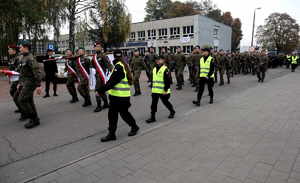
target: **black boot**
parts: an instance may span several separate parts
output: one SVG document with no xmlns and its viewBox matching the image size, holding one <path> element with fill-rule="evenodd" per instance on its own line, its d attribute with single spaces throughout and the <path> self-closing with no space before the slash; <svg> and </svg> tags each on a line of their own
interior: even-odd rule
<svg viewBox="0 0 300 183">
<path fill-rule="evenodd" d="M 35 117 L 35 118 L 30 119 L 30 121 L 23 126 L 27 129 L 31 129 L 35 127 L 40 125 L 40 123 L 39 118 Z"/>
<path fill-rule="evenodd" d="M 115 134 L 112 134 L 110 133 L 104 137 L 101 138 L 101 142 L 105 142 L 114 141 L 116 140 L 116 138 Z"/>
<path fill-rule="evenodd" d="M 97 107 L 95 107 L 97 108 L 93 111 L 97 113 L 98 112 L 102 111 L 101 100 L 100 96 L 96 96 Z"/>
<path fill-rule="evenodd" d="M 200 101 L 193 101 L 193 104 L 199 107 L 200 105 Z"/>
<path fill-rule="evenodd" d="M 140 91 L 136 91 L 134 95 L 132 96 L 137 96 L 141 95 L 141 92 Z"/>
<path fill-rule="evenodd" d="M 224 82 L 220 82 L 219 86 L 223 86 L 224 84 Z"/>
<path fill-rule="evenodd" d="M 22 112 L 18 109 L 14 111 L 14 113 L 18 113 Z"/>
<path fill-rule="evenodd" d="M 155 113 L 152 113 L 150 118 L 146 120 L 146 123 L 152 123 L 156 122 L 155 115 Z"/>
<path fill-rule="evenodd" d="M 175 110 L 171 111 L 169 116 L 168 117 L 169 119 L 173 119 L 175 115 L 175 111 L 173 111 Z"/>
<path fill-rule="evenodd" d="M 88 99 L 85 99 L 85 101 L 83 105 L 81 106 L 83 107 L 87 107 L 92 105 L 90 98 L 86 98 Z"/>
<path fill-rule="evenodd" d="M 182 90 L 182 86 L 180 85 L 175 89 L 178 90 Z"/>
<path fill-rule="evenodd" d="M 58 96 L 57 92 L 56 94 L 55 92 L 53 96 Z"/>
<path fill-rule="evenodd" d="M 132 127 L 130 132 L 128 134 L 129 137 L 132 136 L 138 135 L 137 134 L 140 128 L 137 126 L 134 127 Z"/>
<path fill-rule="evenodd" d="M 29 119 L 29 117 L 25 115 L 21 114 L 21 118 L 20 116 L 19 121 L 23 122 Z"/>
<path fill-rule="evenodd" d="M 213 104 L 213 97 L 211 97 L 210 100 L 209 104 Z"/>
<path fill-rule="evenodd" d="M 70 102 L 71 104 L 76 103 L 79 101 L 78 97 L 76 96 L 75 98 L 74 96 Z"/>
<path fill-rule="evenodd" d="M 51 96 L 49 94 L 45 94 L 47 95 L 43 96 L 43 98 L 47 98 Z"/>
<path fill-rule="evenodd" d="M 108 103 L 109 102 L 104 103 L 103 107 L 102 108 L 102 109 L 106 109 L 110 107 L 110 105 Z"/>
</svg>

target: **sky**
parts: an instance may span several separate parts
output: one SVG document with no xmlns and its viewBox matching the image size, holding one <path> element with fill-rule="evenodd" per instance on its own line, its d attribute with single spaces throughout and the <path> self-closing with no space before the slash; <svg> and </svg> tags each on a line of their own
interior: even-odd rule
<svg viewBox="0 0 300 183">
<path fill-rule="evenodd" d="M 252 27 L 253 21 L 253 13 L 255 8 L 261 7 L 261 10 L 256 10 L 256 27 L 264 24 L 264 20 L 272 13 L 276 12 L 283 13 L 288 13 L 292 18 L 296 19 L 298 24 L 300 23 L 300 0 L 212 0 L 223 12 L 227 11 L 231 11 L 233 18 L 241 18 L 242 24 L 243 38 L 241 42 L 241 46 L 249 46 L 251 42 Z M 147 0 L 125 0 L 128 9 L 132 16 L 132 22 L 140 22 L 144 20 L 145 14 L 144 8 L 145 8 Z M 179 0 L 183 2 L 186 0 Z"/>
</svg>

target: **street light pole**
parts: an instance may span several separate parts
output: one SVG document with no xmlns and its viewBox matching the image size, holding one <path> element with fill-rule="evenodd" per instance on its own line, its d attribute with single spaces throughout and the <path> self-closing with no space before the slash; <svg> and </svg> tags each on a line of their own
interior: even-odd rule
<svg viewBox="0 0 300 183">
<path fill-rule="evenodd" d="M 260 10 L 262 8 L 258 7 L 260 8 L 255 8 L 254 11 L 253 22 L 252 33 L 251 46 L 252 47 L 253 47 L 254 33 L 255 25 L 256 11 L 256 10 Z"/>
</svg>

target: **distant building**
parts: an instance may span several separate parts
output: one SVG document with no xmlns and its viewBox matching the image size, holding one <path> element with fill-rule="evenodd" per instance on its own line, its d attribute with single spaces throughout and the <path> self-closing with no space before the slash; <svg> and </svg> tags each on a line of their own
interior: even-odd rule
<svg viewBox="0 0 300 183">
<path fill-rule="evenodd" d="M 123 45 L 120 49 L 127 50 L 138 49 L 141 53 L 145 52 L 147 48 L 153 46 L 158 54 L 162 48 L 169 48 L 173 53 L 177 49 L 175 48 L 180 46 L 183 50 L 184 53 L 190 53 L 195 45 L 200 45 L 198 46 L 208 45 L 212 46 L 216 50 L 231 50 L 231 43 L 232 29 L 231 27 L 213 20 L 205 16 L 199 15 L 192 15 L 194 16 L 189 16 L 145 22 L 137 23 L 133 23 L 131 26 L 131 32 L 127 41 Z"/>
<path fill-rule="evenodd" d="M 142 54 L 150 47 L 154 47 L 157 53 L 160 53 L 162 48 L 169 48 L 173 52 L 175 52 L 176 48 L 180 46 L 184 53 L 190 53 L 195 45 L 200 45 L 198 46 L 211 45 L 216 51 L 221 49 L 231 51 L 231 44 L 232 28 L 224 24 L 218 22 L 205 16 L 199 15 L 194 15 L 192 16 L 188 16 L 145 22 L 135 23 L 131 24 L 131 32 L 126 42 L 121 44 L 120 50 L 121 49 L 125 51 L 131 51 L 137 48 Z M 63 51 L 69 47 L 69 34 L 65 35 L 61 35 L 59 39 L 58 48 L 59 51 Z M 94 41 L 86 40 L 82 44 L 82 41 L 76 40 L 76 48 L 81 47 L 80 45 L 85 45 L 83 46 L 87 51 L 87 53 L 91 53 L 93 49 L 93 45 Z"/>
</svg>

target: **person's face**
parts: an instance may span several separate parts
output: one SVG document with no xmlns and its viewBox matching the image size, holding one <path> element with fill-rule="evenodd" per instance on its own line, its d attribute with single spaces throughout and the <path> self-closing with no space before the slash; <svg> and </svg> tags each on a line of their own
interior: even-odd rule
<svg viewBox="0 0 300 183">
<path fill-rule="evenodd" d="M 83 49 L 79 49 L 78 51 L 78 55 L 82 56 L 83 54 L 84 56 L 85 52 Z"/>
<path fill-rule="evenodd" d="M 150 48 L 150 52 L 153 53 L 154 51 L 154 49 L 152 48 Z"/>
<path fill-rule="evenodd" d="M 166 51 L 163 47 L 161 51 L 163 52 L 161 53 L 163 53 L 167 52 Z"/>
<path fill-rule="evenodd" d="M 155 62 L 159 65 L 161 65 L 165 63 L 165 60 L 160 58 L 161 59 L 159 59 Z"/>
<path fill-rule="evenodd" d="M 55 53 L 52 51 L 50 51 L 46 53 L 50 56 L 51 56 Z"/>
<path fill-rule="evenodd" d="M 101 45 L 97 45 L 94 47 L 95 51 L 100 52 L 98 51 L 102 51 L 102 46 Z"/>
<path fill-rule="evenodd" d="M 134 56 L 139 56 L 139 52 L 137 51 L 135 51 L 134 54 Z"/>
<path fill-rule="evenodd" d="M 68 50 L 64 53 L 68 56 L 72 56 L 72 51 L 70 50 Z"/>
<path fill-rule="evenodd" d="M 8 54 L 11 55 L 15 55 L 16 54 L 16 50 L 15 50 L 11 48 L 8 49 Z"/>
<path fill-rule="evenodd" d="M 148 54 L 149 56 L 149 52 L 145 52 L 146 57 Z"/>
<path fill-rule="evenodd" d="M 21 53 L 28 53 L 29 52 L 28 48 L 21 45 L 20 50 Z"/>
<path fill-rule="evenodd" d="M 208 51 L 204 51 L 201 53 L 205 56 L 208 56 L 209 54 L 209 52 Z"/>
</svg>

